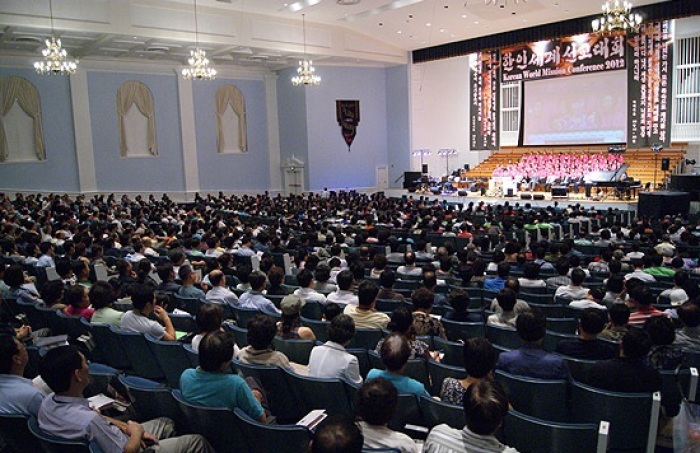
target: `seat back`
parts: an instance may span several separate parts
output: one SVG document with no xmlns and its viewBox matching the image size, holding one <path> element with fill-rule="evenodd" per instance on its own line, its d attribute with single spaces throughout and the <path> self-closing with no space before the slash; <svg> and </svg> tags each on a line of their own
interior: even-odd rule
<svg viewBox="0 0 700 453">
<path fill-rule="evenodd" d="M 309 327 L 313 332 L 318 342 L 324 342 L 328 341 L 328 330 L 329 322 L 301 317 L 301 321 L 303 326 Z"/>
<path fill-rule="evenodd" d="M 34 436 L 29 429 L 28 424 L 28 416 L 20 414 L 0 414 L 0 437 L 4 443 L 8 453 L 19 453 L 27 451 L 41 451 L 42 449 L 39 439 Z"/>
<path fill-rule="evenodd" d="M 376 304 L 376 310 L 378 311 L 390 313 L 395 309 L 401 307 L 406 307 L 412 310 L 412 303 L 404 301 L 391 299 L 377 299 Z"/>
<path fill-rule="evenodd" d="M 199 300 L 195 298 L 190 298 L 182 297 L 176 293 L 172 293 L 172 299 L 171 299 L 174 303 L 176 308 L 183 310 L 193 316 L 196 316 L 199 306 Z"/>
<path fill-rule="evenodd" d="M 193 349 L 191 345 L 192 344 L 184 344 L 183 347 L 192 367 L 195 368 L 199 366 L 199 357 L 198 352 Z"/>
<path fill-rule="evenodd" d="M 542 344 L 543 349 L 549 352 L 555 352 L 557 346 L 560 341 L 565 340 L 574 340 L 578 338 L 578 336 L 573 334 L 568 334 L 551 331 L 547 330 L 544 338 Z"/>
<path fill-rule="evenodd" d="M 610 449 L 631 449 L 644 450 L 650 447 L 652 452 L 655 442 L 661 397 L 659 393 L 619 393 L 602 390 L 574 381 L 571 385 L 571 407 L 575 409 L 571 411 L 572 421 L 586 423 L 596 423 L 601 420 L 610 421 L 610 434 L 609 445 Z"/>
<path fill-rule="evenodd" d="M 247 328 L 248 322 L 259 315 L 267 314 L 259 310 L 255 309 L 244 308 L 239 306 L 232 306 L 232 312 L 236 319 L 237 323 L 239 327 Z"/>
<path fill-rule="evenodd" d="M 419 402 L 421 412 L 423 421 L 428 428 L 444 423 L 455 429 L 461 430 L 465 426 L 466 422 L 463 406 L 446 403 L 431 397 L 421 396 Z"/>
<path fill-rule="evenodd" d="M 237 418 L 230 409 L 222 407 L 207 407 L 188 402 L 179 390 L 172 390 L 172 394 L 174 398 L 190 424 L 192 431 L 205 437 L 217 452 L 246 452 L 250 451 L 249 449 Z"/>
<path fill-rule="evenodd" d="M 286 379 L 289 387 L 292 391 L 297 400 L 302 406 L 304 414 L 314 409 L 325 409 L 327 414 L 332 415 L 338 414 L 351 416 L 353 414 L 352 403 L 349 399 L 345 391 L 343 382 L 339 379 L 318 378 L 299 375 L 289 370 L 284 370 Z"/>
<path fill-rule="evenodd" d="M 418 399 L 414 394 L 399 394 L 397 408 L 393 416 L 387 426 L 391 429 L 397 431 L 404 431 L 407 424 L 422 426 L 424 425 Z"/>
<path fill-rule="evenodd" d="M 439 396 L 444 378 L 451 377 L 457 379 L 463 379 L 467 377 L 467 373 L 464 367 L 455 367 L 431 360 L 427 361 L 427 369 L 430 377 L 431 387 L 429 390 L 430 395 Z"/>
<path fill-rule="evenodd" d="M 515 328 L 500 327 L 491 325 L 486 325 L 486 338 L 490 340 L 492 344 L 497 345 L 509 350 L 520 348 L 521 343 L 520 339 Z"/>
<path fill-rule="evenodd" d="M 522 453 L 536 453 L 540 452 L 561 453 L 588 453 L 605 450 L 598 449 L 598 425 L 594 423 L 588 424 L 581 424 L 559 423 L 543 420 L 523 414 L 511 409 L 506 417 L 503 427 L 503 442 L 507 445 L 516 449 Z"/>
<path fill-rule="evenodd" d="M 233 333 L 236 343 L 239 348 L 242 348 L 248 345 L 247 334 L 248 333 L 247 328 L 228 322 L 224 323 L 224 328 L 229 331 Z"/>
<path fill-rule="evenodd" d="M 485 326 L 483 322 L 459 322 L 442 318 L 441 322 L 445 330 L 447 338 L 451 341 L 465 340 L 472 337 L 485 337 Z"/>
<path fill-rule="evenodd" d="M 514 409 L 518 411 L 534 417 L 560 422 L 568 422 L 570 418 L 567 405 L 568 397 L 568 381 L 562 380 L 538 379 L 515 375 L 496 369 L 495 380 L 501 384 L 509 397 L 509 401 Z"/>
<path fill-rule="evenodd" d="M 28 420 L 27 425 L 31 433 L 39 442 L 43 448 L 43 451 L 47 453 L 89 453 L 90 451 L 89 444 L 83 439 L 68 439 L 55 436 L 45 432 L 39 427 L 37 419 L 31 416 Z M 32 450 L 23 450 L 27 452 Z"/>
<path fill-rule="evenodd" d="M 319 302 L 315 301 L 306 301 L 301 311 L 301 316 L 309 319 L 322 320 L 323 308 Z"/>
<path fill-rule="evenodd" d="M 314 346 L 314 341 L 303 339 L 284 339 L 280 337 L 275 337 L 272 342 L 274 349 L 285 354 L 289 359 L 290 361 L 304 365 L 308 365 L 311 351 Z"/>
<path fill-rule="evenodd" d="M 149 347 L 143 334 L 135 332 L 129 332 L 117 329 L 113 326 L 110 327 L 111 332 L 115 335 L 127 357 L 133 370 L 138 376 L 155 380 L 164 380 L 165 376 L 150 348 Z"/>
<path fill-rule="evenodd" d="M 147 344 L 156 360 L 158 365 L 163 372 L 168 385 L 172 388 L 179 388 L 179 382 L 181 374 L 187 369 L 191 367 L 191 363 L 181 343 L 174 341 L 166 341 L 158 340 L 147 334 L 145 336 Z"/>
<path fill-rule="evenodd" d="M 22 302 L 14 299 L 8 299 L 5 301 L 10 300 L 15 301 L 18 311 L 25 313 L 33 330 L 35 331 L 48 326 L 45 315 L 40 311 L 37 308 L 35 303 Z M 12 305 L 12 303 L 7 305 Z"/>
<path fill-rule="evenodd" d="M 118 377 L 119 381 L 125 388 L 139 421 L 143 422 L 154 419 L 158 417 L 166 416 L 174 421 L 179 432 L 185 432 L 189 431 L 189 425 L 172 394 L 170 389 L 161 385 L 157 382 L 135 376 L 119 375 Z"/>
<path fill-rule="evenodd" d="M 443 364 L 461 367 L 464 367 L 464 360 L 463 353 L 464 347 L 463 343 L 450 341 L 437 337 L 433 337 L 434 349 L 445 354 L 440 360 Z"/>
<path fill-rule="evenodd" d="M 88 328 L 80 321 L 82 317 L 68 315 L 59 310 L 56 310 L 57 319 L 55 319 L 52 329 L 52 335 L 60 335 L 64 334 L 75 340 L 82 335 L 88 332 Z"/>
<path fill-rule="evenodd" d="M 376 346 L 379 341 L 383 336 L 383 331 L 380 329 L 358 328 L 357 327 L 355 335 L 351 341 L 347 346 L 347 348 L 361 348 L 369 350 L 373 350 Z"/>
<path fill-rule="evenodd" d="M 199 329 L 196 323 L 195 317 L 188 313 L 184 314 L 169 313 L 168 315 L 172 323 L 175 330 L 179 332 L 199 332 Z"/>
<path fill-rule="evenodd" d="M 563 306 L 550 303 L 544 303 L 540 304 L 529 302 L 528 303 L 531 309 L 538 309 L 544 314 L 546 318 L 563 318 L 565 315 Z M 550 297 L 549 295 L 545 297 Z"/>
<path fill-rule="evenodd" d="M 306 427 L 298 425 L 272 425 L 261 423 L 253 419 L 246 414 L 239 408 L 234 408 L 234 414 L 238 421 L 250 451 L 255 452 L 293 453 L 307 451 L 311 437 L 311 433 Z"/>
<path fill-rule="evenodd" d="M 564 317 L 562 318 L 553 318 L 547 317 L 546 324 L 547 322 L 547 330 L 560 333 L 569 334 L 576 334 L 578 327 L 578 323 L 577 319 Z"/>
<path fill-rule="evenodd" d="M 571 376 L 574 380 L 580 382 L 585 383 L 589 383 L 589 377 L 590 369 L 599 361 L 592 360 L 588 360 L 578 359 L 566 356 L 562 356 L 566 362 Z"/>
<path fill-rule="evenodd" d="M 116 335 L 110 329 L 110 325 L 103 323 L 91 323 L 91 332 L 96 345 L 92 355 L 99 361 L 115 368 L 122 370 L 126 370 L 131 369 L 131 364 Z"/>
</svg>

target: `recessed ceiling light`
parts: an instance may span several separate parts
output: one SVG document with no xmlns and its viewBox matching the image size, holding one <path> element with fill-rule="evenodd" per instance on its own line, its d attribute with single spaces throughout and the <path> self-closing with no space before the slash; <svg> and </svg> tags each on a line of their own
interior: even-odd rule
<svg viewBox="0 0 700 453">
<path fill-rule="evenodd" d="M 426 27 L 431 27 L 432 24 L 430 23 L 426 23 Z"/>
<path fill-rule="evenodd" d="M 466 19 L 467 17 L 467 15 L 466 14 L 462 14 L 462 19 Z"/>
<path fill-rule="evenodd" d="M 398 29 L 397 34 L 401 34 L 402 32 L 403 31 L 399 30 Z"/>
<path fill-rule="evenodd" d="M 479 23 L 479 21 L 474 21 L 474 24 L 478 25 Z"/>
<path fill-rule="evenodd" d="M 438 31 L 441 33 L 442 33 L 446 30 L 443 28 L 442 28 Z"/>
</svg>

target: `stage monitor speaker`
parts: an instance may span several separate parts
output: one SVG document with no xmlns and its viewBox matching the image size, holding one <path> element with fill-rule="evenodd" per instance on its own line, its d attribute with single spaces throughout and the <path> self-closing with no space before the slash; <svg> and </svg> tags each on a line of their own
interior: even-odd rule
<svg viewBox="0 0 700 453">
<path fill-rule="evenodd" d="M 470 171 L 470 164 L 464 164 L 464 170 L 466 171 Z"/>
<path fill-rule="evenodd" d="M 403 189 L 409 189 L 414 187 L 418 184 L 417 181 L 421 178 L 422 174 L 420 172 L 408 171 L 404 173 Z"/>
<path fill-rule="evenodd" d="M 528 200 L 532 199 L 532 195 L 528 193 L 522 193 L 520 196 L 520 198 L 524 200 Z"/>
<path fill-rule="evenodd" d="M 661 191 L 657 192 L 641 192 L 639 195 L 638 212 L 640 217 L 647 217 L 653 219 L 657 219 L 667 215 L 688 215 L 690 207 L 690 194 L 687 192 L 676 192 Z"/>
<path fill-rule="evenodd" d="M 443 192 L 442 191 L 441 187 L 437 186 L 435 187 L 433 187 L 430 189 L 433 194 L 435 195 L 439 195 Z"/>
<path fill-rule="evenodd" d="M 458 195 L 464 197 L 468 196 L 469 191 L 462 189 L 461 188 L 458 192 Z"/>
<path fill-rule="evenodd" d="M 545 199 L 545 196 L 542 194 L 534 194 L 533 196 L 534 200 L 538 200 L 541 201 Z"/>
<path fill-rule="evenodd" d="M 486 188 L 482 187 L 480 190 L 480 192 L 481 196 L 485 196 L 486 194 L 486 190 L 487 192 Z"/>
<path fill-rule="evenodd" d="M 552 197 L 567 197 L 568 195 L 568 188 L 566 187 L 552 187 L 551 189 L 551 193 Z"/>
<path fill-rule="evenodd" d="M 514 196 L 514 192 L 512 188 L 508 188 L 505 196 L 508 197 L 512 197 Z"/>
<path fill-rule="evenodd" d="M 668 171 L 670 167 L 670 158 L 665 157 L 667 158 L 661 158 L 661 170 L 664 171 Z"/>
<path fill-rule="evenodd" d="M 422 164 L 422 172 L 423 174 L 427 174 L 428 172 L 428 164 Z"/>
</svg>

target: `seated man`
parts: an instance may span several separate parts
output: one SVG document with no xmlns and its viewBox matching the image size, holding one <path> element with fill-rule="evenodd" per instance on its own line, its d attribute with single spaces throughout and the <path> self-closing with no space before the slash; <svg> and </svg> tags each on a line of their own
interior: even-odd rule
<svg viewBox="0 0 700 453">
<path fill-rule="evenodd" d="M 571 283 L 565 286 L 561 286 L 556 289 L 554 298 L 562 298 L 570 300 L 580 300 L 585 298 L 588 293 L 588 288 L 583 287 L 582 285 L 586 277 L 585 272 L 581 269 L 573 269 L 571 272 Z"/>
<path fill-rule="evenodd" d="M 155 304 L 155 295 L 153 290 L 149 286 L 136 284 L 132 286 L 132 298 L 133 310 L 124 313 L 121 319 L 121 329 L 127 331 L 134 332 L 147 333 L 160 340 L 169 341 L 177 340 L 175 330 L 166 310 L 162 307 Z M 162 325 L 153 320 L 149 319 L 150 313 L 154 313 L 157 318 L 164 324 Z"/>
<path fill-rule="evenodd" d="M 546 280 L 547 288 L 552 289 L 556 289 L 560 287 L 569 285 L 571 281 L 568 275 L 569 271 L 569 264 L 567 259 L 563 257 L 556 260 L 555 269 L 557 273 L 557 276 L 551 277 Z"/>
<path fill-rule="evenodd" d="M 606 323 L 606 316 L 601 310 L 593 308 L 586 308 L 581 313 L 579 319 L 579 338 L 570 340 L 563 340 L 558 343 L 556 348 L 556 352 L 563 355 L 579 359 L 588 360 L 604 360 L 614 358 L 617 354 L 616 348 L 612 346 L 598 341 L 597 338 L 604 328 Z"/>
<path fill-rule="evenodd" d="M 336 280 L 338 286 L 337 290 L 327 296 L 327 303 L 335 303 L 339 305 L 344 305 L 351 304 L 358 305 L 358 298 L 353 294 L 354 284 L 354 276 L 352 272 L 348 270 L 345 270 L 338 273 Z"/>
<path fill-rule="evenodd" d="M 84 440 L 90 442 L 95 441 L 103 451 L 133 453 L 141 451 L 142 444 L 149 446 L 156 452 L 213 452 L 212 448 L 204 438 L 198 435 L 190 435 L 173 438 L 174 425 L 171 419 L 159 418 L 140 424 L 133 421 L 124 422 L 104 417 L 90 408 L 88 402 L 83 396 L 83 392 L 90 382 L 89 368 L 84 356 L 75 346 L 61 346 L 48 351 L 40 367 L 41 376 L 54 392 L 44 399 L 39 410 L 38 419 L 40 428 L 45 432 L 64 438 Z"/>
<path fill-rule="evenodd" d="M 546 352 L 541 346 L 546 330 L 546 318 L 540 310 L 533 310 L 519 315 L 516 322 L 516 329 L 523 345 L 518 349 L 502 353 L 499 357 L 496 368 L 512 374 L 543 379 L 568 379 L 569 375 L 568 369 L 563 358 Z"/>
<path fill-rule="evenodd" d="M 202 290 L 194 286 L 197 280 L 197 275 L 190 265 L 182 265 L 178 271 L 178 275 L 183 285 L 176 291 L 177 295 L 184 298 L 197 299 L 204 299 L 205 295 Z"/>
<path fill-rule="evenodd" d="M 171 262 L 167 262 L 157 265 L 157 273 L 160 279 L 161 279 L 161 283 L 155 289 L 160 292 L 177 292 L 181 286 L 175 282 L 175 276 L 176 278 L 174 267 Z"/>
<path fill-rule="evenodd" d="M 355 355 L 348 353 L 345 349 L 355 335 L 355 325 L 353 319 L 349 316 L 341 314 L 334 317 L 331 322 L 328 328 L 328 332 L 329 340 L 322 345 L 316 346 L 312 349 L 309 361 L 309 376 L 313 377 L 328 378 L 337 378 L 344 377 L 350 381 L 356 383 L 363 382 L 360 375 L 358 358 Z"/>
<path fill-rule="evenodd" d="M 688 349 L 697 351 L 700 350 L 700 307 L 695 303 L 689 301 L 682 304 L 677 310 L 677 314 L 683 328 L 676 331 L 676 335 L 675 344 L 679 345 L 684 349 Z"/>
<path fill-rule="evenodd" d="M 23 377 L 25 369 L 29 359 L 25 345 L 13 336 L 4 332 L 0 337 L 0 414 L 17 414 L 37 416 L 41 404 L 44 398 L 44 394 L 32 385 L 32 381 Z"/>
<path fill-rule="evenodd" d="M 188 369 L 183 372 L 180 379 L 180 387 L 184 398 L 191 402 L 210 407 L 226 407 L 230 409 L 239 408 L 252 418 L 266 423 L 265 412 L 248 385 L 245 380 L 236 374 L 230 374 L 229 369 L 235 346 L 234 337 L 228 332 L 217 331 L 204 336 L 199 345 L 199 367 L 195 369 Z"/>
<path fill-rule="evenodd" d="M 630 326 L 635 326 L 640 327 L 645 323 L 648 318 L 655 316 L 668 316 L 670 315 L 657 309 L 652 305 L 654 302 L 654 297 L 649 287 L 645 283 L 640 283 L 629 289 L 626 304 L 631 312 L 629 320 Z M 627 286 L 630 286 L 629 281 Z"/>
<path fill-rule="evenodd" d="M 630 314 L 629 308 L 623 303 L 614 303 L 608 310 L 608 315 L 609 321 L 607 325 L 599 335 L 600 338 L 609 340 L 618 341 L 629 331 L 629 327 L 628 323 Z"/>
<path fill-rule="evenodd" d="M 326 296 L 313 289 L 315 284 L 312 273 L 306 269 L 302 269 L 297 276 L 297 281 L 300 287 L 294 291 L 294 295 L 298 296 L 305 302 L 317 302 L 322 304 L 326 304 Z"/>
<path fill-rule="evenodd" d="M 393 270 L 389 269 L 384 269 L 378 276 L 381 287 L 378 295 L 378 299 L 395 300 L 404 301 L 405 297 L 401 294 L 393 290 L 396 280 L 396 274 Z M 377 255 L 380 256 L 384 255 Z"/>
<path fill-rule="evenodd" d="M 496 439 L 495 434 L 508 412 L 509 406 L 507 395 L 501 386 L 496 382 L 488 380 L 482 380 L 469 386 L 464 397 L 463 406 L 467 425 L 461 430 L 452 428 L 445 424 L 438 425 L 431 430 L 424 445 L 423 452 L 428 453 L 460 453 L 471 452 L 500 453 L 518 453 L 515 449 L 505 446 Z"/>
<path fill-rule="evenodd" d="M 392 333 L 384 339 L 380 352 L 382 362 L 385 366 L 387 370 L 371 369 L 367 375 L 367 381 L 380 377 L 387 379 L 394 385 L 399 393 L 408 393 L 413 394 L 419 397 L 423 395 L 430 396 L 422 383 L 409 377 L 402 375 L 405 369 L 411 352 L 409 343 L 405 336 L 399 333 Z"/>
<path fill-rule="evenodd" d="M 652 346 L 651 339 L 646 331 L 639 329 L 632 329 L 621 339 L 619 357 L 597 363 L 590 369 L 588 384 L 606 390 L 618 392 L 639 393 L 660 391 L 662 383 L 659 372 L 648 365 L 646 358 Z"/>
<path fill-rule="evenodd" d="M 363 449 L 363 434 L 359 427 L 350 417 L 343 415 L 334 415 L 327 418 L 320 423 L 315 431 L 310 447 L 310 453 L 361 453 Z"/>
<path fill-rule="evenodd" d="M 373 328 L 382 329 L 386 328 L 389 321 L 389 317 L 386 313 L 378 312 L 375 307 L 377 295 L 379 290 L 376 284 L 371 281 L 367 280 L 361 282 L 358 288 L 358 305 L 349 304 L 345 306 L 344 313 L 353 319 L 357 328 Z"/>
<path fill-rule="evenodd" d="M 484 280 L 483 288 L 484 290 L 493 291 L 500 291 L 504 287 L 509 275 L 510 271 L 510 264 L 504 261 L 498 264 L 497 269 L 497 276 L 494 278 Z"/>
<path fill-rule="evenodd" d="M 523 300 L 518 298 L 520 291 L 520 283 L 518 279 L 513 277 L 509 277 L 506 281 L 504 288 L 509 288 L 515 293 L 516 297 L 516 301 L 514 306 L 513 311 L 516 315 L 526 311 L 530 311 L 530 306 Z M 503 311 L 500 306 L 496 297 L 494 297 L 490 305 L 490 310 L 497 314 Z"/>
<path fill-rule="evenodd" d="M 405 264 L 397 268 L 397 274 L 400 276 L 422 276 L 422 268 L 415 265 L 416 257 L 413 252 L 405 252 L 404 256 L 404 260 Z"/>
<path fill-rule="evenodd" d="M 392 383 L 383 378 L 377 378 L 363 384 L 357 392 L 355 398 L 355 410 L 360 420 L 358 424 L 363 432 L 364 442 L 363 448 L 391 448 L 396 449 L 403 453 L 418 453 L 422 449 L 406 434 L 389 429 L 387 425 L 396 412 L 398 401 L 398 392 Z"/>
<path fill-rule="evenodd" d="M 214 270 L 209 273 L 209 280 L 212 286 L 212 288 L 206 293 L 205 298 L 206 302 L 221 305 L 236 305 L 238 302 L 238 298 L 235 293 L 234 293 L 226 287 L 227 280 L 225 274 L 220 270 Z"/>
<path fill-rule="evenodd" d="M 270 313 L 281 313 L 281 311 L 268 299 L 262 293 L 265 287 L 267 279 L 266 275 L 260 271 L 253 271 L 249 277 L 249 281 L 251 289 L 242 294 L 238 301 L 239 306 L 243 308 L 254 309 Z"/>
<path fill-rule="evenodd" d="M 516 296 L 515 292 L 508 288 L 503 288 L 498 294 L 496 298 L 498 306 L 501 310 L 499 312 L 489 315 L 487 319 L 487 324 L 502 327 L 507 327 L 514 328 L 515 326 L 518 315 L 513 311 L 516 304 Z"/>
<path fill-rule="evenodd" d="M 247 327 L 248 331 L 247 335 L 248 345 L 241 350 L 238 357 L 243 363 L 247 363 L 263 365 L 274 365 L 293 370 L 289 360 L 286 355 L 271 348 L 272 342 L 277 332 L 277 327 L 275 321 L 268 316 L 262 315 L 258 315 L 248 322 Z"/>
<path fill-rule="evenodd" d="M 606 306 L 601 304 L 606 292 L 601 288 L 591 288 L 588 293 L 584 299 L 571 301 L 568 305 L 569 307 L 579 309 L 592 308 L 600 310 L 607 310 Z"/>
</svg>

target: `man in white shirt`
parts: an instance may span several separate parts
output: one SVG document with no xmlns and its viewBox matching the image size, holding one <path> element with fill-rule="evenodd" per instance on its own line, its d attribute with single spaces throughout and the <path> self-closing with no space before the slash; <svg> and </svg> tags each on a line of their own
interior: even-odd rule
<svg viewBox="0 0 700 453">
<path fill-rule="evenodd" d="M 351 317 L 341 314 L 333 318 L 328 329 L 329 340 L 322 345 L 317 346 L 312 349 L 309 361 L 309 376 L 323 378 L 338 378 L 343 377 L 354 383 L 358 383 L 362 382 L 359 369 L 359 363 L 357 357 L 347 352 L 345 348 L 350 342 L 355 334 L 355 324 Z"/>
<path fill-rule="evenodd" d="M 350 304 L 357 305 L 358 303 L 358 297 L 353 294 L 354 280 L 353 272 L 346 270 L 340 272 L 337 277 L 337 281 L 338 289 L 334 292 L 328 295 L 326 299 L 328 303 L 335 303 L 342 306 Z"/>
<path fill-rule="evenodd" d="M 415 265 L 416 258 L 414 252 L 406 252 L 404 255 L 404 260 L 405 264 L 397 268 L 397 273 L 400 276 L 422 276 L 422 268 Z"/>
<path fill-rule="evenodd" d="M 134 332 L 147 333 L 160 340 L 169 341 L 176 341 L 175 329 L 166 311 L 163 307 L 155 305 L 155 295 L 152 289 L 145 285 L 137 285 L 132 285 L 132 302 L 134 309 L 123 314 L 121 321 L 121 329 L 127 331 Z M 148 318 L 152 312 L 163 324 L 163 325 Z"/>
<path fill-rule="evenodd" d="M 561 298 L 573 300 L 577 300 L 584 299 L 588 293 L 588 289 L 583 287 L 582 286 L 586 276 L 584 271 L 578 268 L 571 271 L 571 283 L 568 285 L 558 287 L 555 293 L 555 298 Z"/>
<path fill-rule="evenodd" d="M 28 353 L 24 344 L 12 336 L 3 334 L 0 338 L 0 414 L 16 414 L 37 416 L 39 409 L 44 398 L 44 394 L 32 385 L 32 381 L 23 377 L 25 368 L 29 361 Z"/>
<path fill-rule="evenodd" d="M 313 275 L 308 269 L 302 269 L 297 276 L 297 281 L 301 287 L 294 291 L 294 295 L 298 296 L 305 302 L 317 302 L 322 304 L 326 304 L 326 296 L 313 289 L 314 284 Z"/>
<path fill-rule="evenodd" d="M 645 272 L 644 271 L 645 264 L 643 259 L 633 259 L 632 264 L 634 268 L 634 271 L 625 275 L 625 280 L 628 281 L 632 278 L 635 278 L 647 283 L 655 282 L 656 281 L 655 277 Z"/>
<path fill-rule="evenodd" d="M 55 248 L 53 244 L 49 242 L 44 242 L 40 244 L 40 249 L 41 255 L 35 265 L 37 267 L 55 267 L 54 257 L 55 255 Z"/>
<path fill-rule="evenodd" d="M 222 305 L 234 305 L 238 304 L 238 296 L 226 287 L 226 277 L 221 270 L 215 270 L 209 273 L 209 280 L 213 287 L 206 293 L 205 298 L 206 302 Z"/>
</svg>

